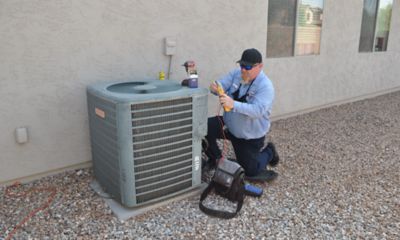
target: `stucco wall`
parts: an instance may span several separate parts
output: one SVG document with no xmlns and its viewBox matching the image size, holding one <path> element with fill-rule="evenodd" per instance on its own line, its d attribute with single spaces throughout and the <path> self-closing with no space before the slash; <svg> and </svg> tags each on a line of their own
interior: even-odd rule
<svg viewBox="0 0 400 240">
<path fill-rule="evenodd" d="M 163 54 L 163 39 L 169 35 L 177 38 L 177 53 L 172 57 L 171 78 L 181 80 L 186 76 L 181 64 L 185 61 L 191 59 L 196 61 L 200 77 L 200 84 L 205 87 L 212 81 L 233 68 L 243 49 L 254 46 L 265 54 L 266 48 L 267 11 L 268 1 L 255 0 L 251 1 L 237 0 L 214 1 L 208 0 L 177 0 L 171 1 L 135 0 L 59 0 L 55 1 L 35 0 L 0 0 L 0 152 L 0 183 L 23 177 L 44 173 L 91 161 L 85 89 L 88 84 L 100 81 L 108 81 L 157 78 L 159 70 L 167 71 L 169 58 Z M 399 65 L 400 31 L 399 0 L 394 3 L 388 51 L 381 53 L 358 53 L 358 46 L 363 1 L 325 0 L 324 19 L 322 31 L 321 54 L 317 56 L 265 59 L 265 70 L 274 82 L 277 92 L 273 115 L 276 118 L 338 102 L 398 89 L 400 84 L 396 77 L 400 75 Z M 28 127 L 29 142 L 21 145 L 15 142 L 14 129 L 23 126 Z M 214 98 L 209 99 L 209 114 L 215 114 L 217 104 Z"/>
</svg>

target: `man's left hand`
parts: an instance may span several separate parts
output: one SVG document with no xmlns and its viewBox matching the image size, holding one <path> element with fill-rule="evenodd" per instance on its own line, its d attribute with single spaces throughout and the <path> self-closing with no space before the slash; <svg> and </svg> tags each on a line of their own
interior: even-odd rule
<svg viewBox="0 0 400 240">
<path fill-rule="evenodd" d="M 219 95 L 219 99 L 222 106 L 225 107 L 232 109 L 233 109 L 234 105 L 234 100 L 232 98 L 225 94 L 224 94 L 220 96 Z"/>
</svg>

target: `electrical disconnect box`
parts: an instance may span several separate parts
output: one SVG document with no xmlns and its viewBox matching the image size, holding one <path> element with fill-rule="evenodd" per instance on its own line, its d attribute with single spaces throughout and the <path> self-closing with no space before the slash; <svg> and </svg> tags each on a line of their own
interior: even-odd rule
<svg viewBox="0 0 400 240">
<path fill-rule="evenodd" d="M 176 51 L 176 47 L 177 43 L 176 42 L 176 38 L 174 37 L 166 37 L 165 40 L 165 54 L 169 56 L 174 55 L 175 55 Z"/>
</svg>

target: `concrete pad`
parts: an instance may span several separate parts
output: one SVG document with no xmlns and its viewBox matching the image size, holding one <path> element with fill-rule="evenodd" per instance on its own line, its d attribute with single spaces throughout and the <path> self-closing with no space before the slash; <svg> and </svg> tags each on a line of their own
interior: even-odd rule
<svg viewBox="0 0 400 240">
<path fill-rule="evenodd" d="M 130 218 L 144 213 L 150 210 L 164 206 L 174 201 L 185 199 L 192 196 L 200 195 L 207 186 L 207 183 L 202 183 L 199 187 L 195 188 L 176 196 L 166 199 L 160 200 L 160 202 L 153 203 L 146 205 L 133 208 L 128 208 L 122 205 L 118 202 L 111 198 L 111 196 L 105 192 L 103 190 L 99 183 L 94 179 L 90 184 L 90 186 L 109 206 L 112 211 L 117 217 L 120 220 L 126 220 Z"/>
</svg>

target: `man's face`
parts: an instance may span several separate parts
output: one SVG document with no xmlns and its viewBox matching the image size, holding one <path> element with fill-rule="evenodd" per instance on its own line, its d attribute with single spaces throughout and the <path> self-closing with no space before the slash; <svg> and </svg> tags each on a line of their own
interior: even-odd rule
<svg viewBox="0 0 400 240">
<path fill-rule="evenodd" d="M 249 67 L 250 69 L 250 66 L 245 66 L 241 65 L 241 76 L 243 80 L 246 84 L 250 82 L 251 80 L 255 79 L 262 69 L 263 65 L 262 63 L 259 63 L 252 66 L 250 70 Z M 248 69 L 249 69 L 249 70 L 245 70 Z"/>
</svg>

